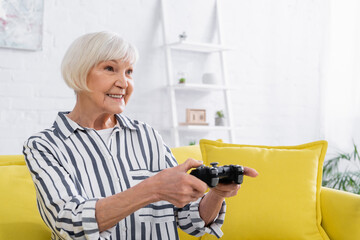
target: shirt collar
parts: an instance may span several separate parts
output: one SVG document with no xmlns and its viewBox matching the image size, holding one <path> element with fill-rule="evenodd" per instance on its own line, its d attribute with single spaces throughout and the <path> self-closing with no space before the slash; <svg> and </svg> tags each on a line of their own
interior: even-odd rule
<svg viewBox="0 0 360 240">
<path fill-rule="evenodd" d="M 71 112 L 59 112 L 57 117 L 54 123 L 54 127 L 60 132 L 61 132 L 65 139 L 66 138 L 67 138 L 76 131 L 79 130 L 84 131 L 88 129 L 88 128 L 81 127 L 80 125 L 73 121 L 69 118 L 65 116 Z M 117 120 L 117 124 L 114 128 L 119 127 L 123 129 L 126 128 L 132 130 L 138 130 L 138 122 L 130 119 L 127 117 L 120 114 L 116 114 L 115 116 Z"/>
<path fill-rule="evenodd" d="M 115 116 L 119 125 L 122 129 L 125 128 L 132 130 L 138 130 L 139 127 L 137 126 L 139 123 L 138 121 L 129 119 L 129 118 L 121 114 L 116 114 Z"/>
<path fill-rule="evenodd" d="M 73 121 L 69 118 L 66 115 L 70 113 L 71 112 L 59 112 L 57 117 L 54 123 L 54 127 L 65 137 L 63 138 L 67 138 L 77 130 L 84 130 L 84 128 L 80 126 L 80 125 Z"/>
</svg>

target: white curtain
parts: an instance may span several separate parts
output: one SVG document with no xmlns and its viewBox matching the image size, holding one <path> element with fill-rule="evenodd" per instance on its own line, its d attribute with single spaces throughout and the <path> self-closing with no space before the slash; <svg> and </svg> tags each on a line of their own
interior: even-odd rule
<svg viewBox="0 0 360 240">
<path fill-rule="evenodd" d="M 360 144 L 360 0 L 330 0 L 330 9 L 328 31 L 329 34 L 324 49 L 324 60 L 322 90 L 322 110 L 323 126 L 322 133 L 325 139 L 329 141 L 329 153 L 335 152 L 339 150 L 346 151 L 351 151 L 353 142 Z"/>
</svg>

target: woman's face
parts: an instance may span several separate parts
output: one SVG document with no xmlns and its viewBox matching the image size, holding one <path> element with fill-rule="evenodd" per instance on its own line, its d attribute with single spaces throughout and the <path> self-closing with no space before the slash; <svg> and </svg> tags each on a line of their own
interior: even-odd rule
<svg viewBox="0 0 360 240">
<path fill-rule="evenodd" d="M 98 111 L 101 115 L 102 113 L 111 114 L 117 114 L 123 112 L 128 101 L 133 91 L 133 81 L 132 77 L 133 67 L 130 63 L 119 60 L 111 60 L 102 62 L 92 68 L 89 72 L 87 78 L 87 85 L 91 92 L 83 91 L 79 95 L 86 103 L 86 107 L 89 107 L 93 111 Z"/>
</svg>

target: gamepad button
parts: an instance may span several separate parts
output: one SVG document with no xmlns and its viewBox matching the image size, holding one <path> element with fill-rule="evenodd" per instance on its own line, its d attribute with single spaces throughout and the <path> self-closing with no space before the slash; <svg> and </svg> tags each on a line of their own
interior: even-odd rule
<svg viewBox="0 0 360 240">
<path fill-rule="evenodd" d="M 216 166 L 220 163 L 216 162 L 213 162 L 209 164 L 213 166 L 211 167 L 218 167 Z"/>
</svg>

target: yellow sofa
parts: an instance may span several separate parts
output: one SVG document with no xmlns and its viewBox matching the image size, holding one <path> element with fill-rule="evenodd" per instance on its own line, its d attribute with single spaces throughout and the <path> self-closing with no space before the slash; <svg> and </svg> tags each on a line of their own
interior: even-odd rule
<svg viewBox="0 0 360 240">
<path fill-rule="evenodd" d="M 0 190 L 1 194 L 0 201 L 0 240 L 17 240 L 21 239 L 34 240 L 50 239 L 50 233 L 48 229 L 42 221 L 37 209 L 35 195 L 35 189 L 29 174 L 22 155 L 4 155 L 0 157 Z M 322 187 L 320 195 L 321 203 L 322 221 L 321 225 L 332 240 L 353 240 L 360 239 L 360 196 L 344 192 Z M 184 162 L 189 157 L 201 160 L 202 158 L 199 146 L 189 146 L 187 147 L 173 148 L 172 150 L 179 163 Z M 180 239 L 202 239 L 190 236 L 179 230 Z M 225 230 L 223 235 L 230 239 L 238 239 L 237 236 L 229 236 Z M 231 225 L 233 222 L 227 222 L 225 217 L 224 225 Z M 241 204 L 241 199 L 237 199 L 235 203 Z M 237 231 L 246 231 L 246 229 L 240 229 Z M 274 239 L 270 235 L 269 240 Z M 209 165 L 206 161 L 204 164 Z"/>
</svg>

